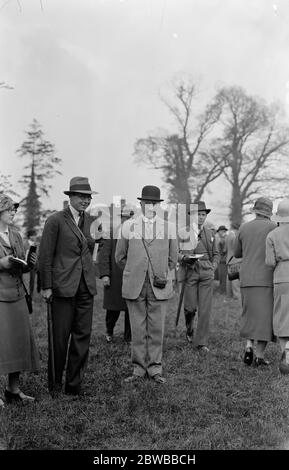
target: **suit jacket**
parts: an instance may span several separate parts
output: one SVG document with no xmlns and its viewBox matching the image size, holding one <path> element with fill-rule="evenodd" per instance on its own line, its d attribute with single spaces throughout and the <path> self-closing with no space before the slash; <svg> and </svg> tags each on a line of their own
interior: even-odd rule
<svg viewBox="0 0 289 470">
<path fill-rule="evenodd" d="M 203 226 L 197 238 L 193 243 L 191 249 L 183 249 L 183 245 L 180 244 L 180 248 L 181 247 L 179 256 L 180 266 L 178 273 L 178 279 L 180 282 L 184 280 L 186 276 L 186 268 L 185 264 L 181 262 L 183 255 L 188 254 L 203 254 L 203 257 L 199 259 L 196 263 L 192 265 L 187 267 L 190 271 L 194 271 L 197 269 L 201 274 L 202 278 L 213 279 L 215 271 L 219 263 L 220 259 L 220 255 L 217 246 L 216 239 L 211 229 Z M 184 228 L 180 233 L 183 236 L 185 233 Z"/>
<path fill-rule="evenodd" d="M 273 284 L 273 268 L 265 265 L 265 243 L 267 235 L 276 227 L 275 223 L 268 219 L 255 219 L 242 225 L 236 238 L 235 243 L 234 255 L 238 258 L 243 258 L 242 261 L 240 271 L 240 286 L 243 287 L 264 286 L 271 287 Z"/>
<path fill-rule="evenodd" d="M 89 291 L 91 295 L 96 295 L 96 283 L 95 272 L 92 257 L 95 242 L 90 235 L 90 228 L 91 218 L 88 214 L 84 213 L 84 226 L 82 234 L 75 222 L 69 208 L 63 210 L 51 215 L 46 222 L 41 240 L 39 258 L 39 269 L 42 289 L 46 289 L 51 288 L 56 296 L 65 297 L 72 297 L 76 294 L 80 281 L 82 273 L 84 277 Z"/>
<path fill-rule="evenodd" d="M 145 240 L 146 245 L 153 268 L 152 268 L 142 239 L 143 233 L 143 216 L 136 217 L 138 218 L 128 220 L 122 225 L 121 238 L 117 241 L 115 257 L 117 264 L 124 269 L 123 278 L 122 294 L 125 299 L 135 300 L 139 296 L 148 272 L 153 291 L 157 299 L 162 300 L 170 298 L 173 294 L 173 270 L 177 262 L 177 242 L 174 228 L 172 224 L 164 221 L 158 217 L 156 218 L 157 224 L 156 223 L 157 230 L 154 238 L 150 240 Z M 162 289 L 153 286 L 153 280 L 154 274 L 167 279 L 166 287 Z"/>
<path fill-rule="evenodd" d="M 274 269 L 273 281 L 276 285 L 276 283 L 289 283 L 289 223 L 283 223 L 278 227 L 276 228 L 267 235 L 266 242 L 266 257 L 265 259 L 266 265 L 276 269 Z"/>
<path fill-rule="evenodd" d="M 23 242 L 20 234 L 17 230 L 13 228 L 9 228 L 9 239 L 11 247 L 7 244 L 5 240 L 0 237 L 0 301 L 10 302 L 22 299 L 25 295 L 21 280 L 23 270 L 21 266 L 16 266 L 8 270 L 3 268 L 1 265 L 1 258 L 5 257 L 8 254 L 12 254 L 12 249 L 16 256 L 22 259 L 25 259 L 25 252 Z"/>
</svg>

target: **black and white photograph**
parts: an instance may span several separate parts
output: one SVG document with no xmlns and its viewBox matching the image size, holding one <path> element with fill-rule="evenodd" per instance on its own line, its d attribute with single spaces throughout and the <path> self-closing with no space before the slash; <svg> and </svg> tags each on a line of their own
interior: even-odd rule
<svg viewBox="0 0 289 470">
<path fill-rule="evenodd" d="M 206 451 L 275 451 L 289 450 L 289 27 L 289 1 L 277 0 L 0 0 L 0 462 L 21 455 L 34 459 L 40 450 L 52 458 L 59 451 L 68 451 L 66 465 L 73 463 L 73 453 L 84 468 L 97 465 L 202 465 L 206 459 L 223 464 L 232 453 L 218 454 Z"/>
</svg>

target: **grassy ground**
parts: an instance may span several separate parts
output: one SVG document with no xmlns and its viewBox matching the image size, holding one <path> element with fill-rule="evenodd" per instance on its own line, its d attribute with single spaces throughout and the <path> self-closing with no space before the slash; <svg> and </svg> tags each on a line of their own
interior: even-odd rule
<svg viewBox="0 0 289 470">
<path fill-rule="evenodd" d="M 85 389 L 89 392 L 86 398 L 71 398 L 64 395 L 54 401 L 47 392 L 46 377 L 47 346 L 45 305 L 38 299 L 32 317 L 32 321 L 41 355 L 41 372 L 37 375 L 23 374 L 23 389 L 28 393 L 35 394 L 39 400 L 31 406 L 11 405 L 0 412 L 0 448 L 15 449 L 81 449 L 94 450 L 119 449 L 154 450 L 247 449 L 289 449 L 289 402 L 288 398 L 289 377 L 283 377 L 278 373 L 279 348 L 271 343 L 267 350 L 267 357 L 272 363 L 267 369 L 246 367 L 242 362 L 243 346 L 239 338 L 240 307 L 234 299 L 225 301 L 223 296 L 215 294 L 212 320 L 210 352 L 207 357 L 202 356 L 186 343 L 184 332 L 184 322 L 182 317 L 176 333 L 174 326 L 177 299 L 171 302 L 169 314 L 167 318 L 164 348 L 164 374 L 168 380 L 166 386 L 161 386 L 147 380 L 137 385 L 124 384 L 123 380 L 131 371 L 129 347 L 122 342 L 123 316 L 118 321 L 115 342 L 111 345 L 106 344 L 104 336 L 104 312 L 101 307 L 101 289 L 96 299 L 93 331 L 88 369 L 85 378 Z M 1 378 L 0 386 L 4 388 L 4 378 Z"/>
</svg>

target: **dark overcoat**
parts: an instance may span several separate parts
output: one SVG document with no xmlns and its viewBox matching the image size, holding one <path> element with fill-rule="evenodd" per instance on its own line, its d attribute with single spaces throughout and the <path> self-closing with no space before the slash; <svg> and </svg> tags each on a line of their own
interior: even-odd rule
<svg viewBox="0 0 289 470">
<path fill-rule="evenodd" d="M 104 239 L 98 255 L 99 268 L 100 278 L 106 276 L 110 277 L 110 286 L 104 288 L 103 308 L 107 310 L 122 311 L 127 309 L 126 303 L 122 296 L 122 280 L 123 272 L 116 263 L 115 258 L 115 252 L 117 241 L 117 239 L 110 238 L 112 239 Z"/>
<path fill-rule="evenodd" d="M 52 289 L 54 295 L 61 297 L 74 297 L 78 289 L 82 273 L 91 296 L 96 294 L 96 283 L 95 272 L 92 257 L 95 241 L 90 235 L 90 228 L 91 218 L 88 214 L 84 213 L 84 222 L 83 235 L 75 223 L 69 207 L 52 215 L 47 220 L 44 228 L 40 246 L 39 263 L 39 269 L 42 289 Z"/>
</svg>

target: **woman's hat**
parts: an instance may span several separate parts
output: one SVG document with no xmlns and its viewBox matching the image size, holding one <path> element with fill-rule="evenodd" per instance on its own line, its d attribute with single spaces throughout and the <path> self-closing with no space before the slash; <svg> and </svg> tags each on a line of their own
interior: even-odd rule
<svg viewBox="0 0 289 470">
<path fill-rule="evenodd" d="M 193 203 L 198 205 L 198 212 L 204 211 L 208 214 L 210 211 L 211 213 L 211 209 L 206 208 L 206 205 L 204 201 L 200 201 Z M 189 209 L 188 214 L 191 214 L 192 211 L 191 212 Z"/>
<path fill-rule="evenodd" d="M 280 202 L 279 203 L 278 205 L 276 214 L 272 217 L 272 220 L 276 222 L 289 222 L 289 199 L 285 199 Z"/>
<path fill-rule="evenodd" d="M 217 230 L 217 232 L 222 231 L 228 231 L 228 229 L 223 225 L 219 226 L 219 228 Z"/>
<path fill-rule="evenodd" d="M 272 215 L 273 204 L 271 200 L 265 197 L 261 197 L 257 199 L 252 209 L 251 208 L 251 212 L 256 212 L 254 213 L 259 214 L 270 218 Z"/>
<path fill-rule="evenodd" d="M 76 176 L 78 177 L 73 177 L 70 181 L 70 187 L 68 191 L 64 191 L 64 194 L 69 195 L 72 193 L 93 194 L 99 194 L 96 192 L 91 190 L 91 188 L 87 177 L 82 177 Z"/>
<path fill-rule="evenodd" d="M 16 210 L 19 206 L 19 203 L 17 203 L 14 201 L 8 196 L 4 194 L 0 194 L 0 212 L 3 212 L 12 208 L 13 206 Z"/>
<path fill-rule="evenodd" d="M 139 200 L 145 200 L 155 202 L 160 202 L 164 200 L 162 199 L 160 199 L 160 189 L 157 187 L 148 185 L 143 187 L 141 197 L 136 198 Z"/>
</svg>

